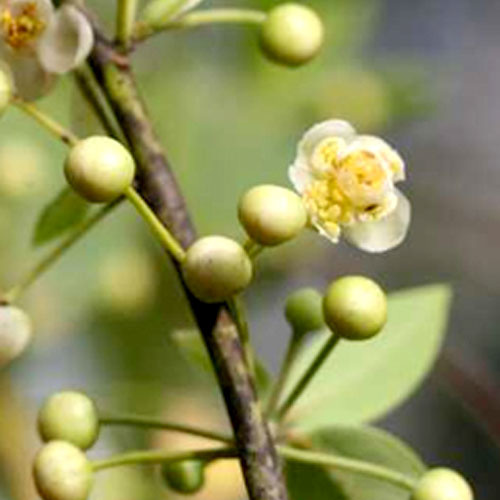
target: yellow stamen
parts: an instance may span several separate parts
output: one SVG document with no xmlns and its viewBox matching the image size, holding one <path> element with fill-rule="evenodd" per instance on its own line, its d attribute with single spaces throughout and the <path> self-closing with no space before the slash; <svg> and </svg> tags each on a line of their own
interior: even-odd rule
<svg viewBox="0 0 500 500">
<path fill-rule="evenodd" d="M 3 30 L 3 35 L 6 43 L 14 49 L 18 49 L 25 48 L 29 43 L 38 38 L 45 28 L 45 23 L 39 18 L 36 3 L 32 2 L 27 2 L 21 9 L 19 13 L 14 15 L 9 8 L 5 8 L 2 13 L 0 22 Z"/>
</svg>

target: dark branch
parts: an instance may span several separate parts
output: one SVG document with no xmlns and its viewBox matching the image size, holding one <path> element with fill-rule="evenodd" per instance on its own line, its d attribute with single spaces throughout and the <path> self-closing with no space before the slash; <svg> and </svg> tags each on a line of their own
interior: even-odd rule
<svg viewBox="0 0 500 500">
<path fill-rule="evenodd" d="M 280 464 L 273 441 L 261 411 L 254 385 L 246 366 L 242 347 L 235 324 L 225 306 L 201 303 L 186 291 L 194 317 L 202 334 L 216 372 L 232 425 L 250 500 L 286 500 L 287 496 Z M 187 208 L 176 181 L 152 126 L 144 105 L 138 93 L 135 81 L 126 56 L 117 52 L 111 44 L 98 35 L 91 59 L 91 64 L 97 79 L 104 90 L 126 136 L 139 167 L 138 189 L 164 224 L 169 228 L 185 248 L 195 239 L 195 231 L 188 214 Z"/>
</svg>

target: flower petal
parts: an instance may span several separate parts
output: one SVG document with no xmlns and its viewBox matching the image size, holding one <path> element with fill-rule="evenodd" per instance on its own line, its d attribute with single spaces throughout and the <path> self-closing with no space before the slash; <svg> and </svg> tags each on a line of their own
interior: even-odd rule
<svg viewBox="0 0 500 500">
<path fill-rule="evenodd" d="M 91 25 L 85 16 L 73 6 L 69 5 L 64 5 L 54 15 L 52 21 L 47 28 L 38 46 L 38 55 L 41 63 L 46 70 L 53 73 L 62 74 L 78 66 L 85 60 L 92 48 L 93 42 L 93 33 Z"/>
<path fill-rule="evenodd" d="M 385 141 L 379 137 L 368 135 L 361 135 L 356 138 L 356 143 L 365 147 L 384 159 L 387 163 L 393 174 L 393 182 L 397 182 L 405 180 L 405 165 L 404 161 L 397 151 L 393 148 Z"/>
<path fill-rule="evenodd" d="M 396 190 L 398 201 L 396 208 L 386 216 L 376 221 L 364 222 L 358 222 L 348 227 L 344 227 L 342 232 L 348 242 L 362 250 L 373 253 L 377 253 L 384 252 L 393 248 L 400 244 L 404 239 L 407 233 L 409 227 L 411 216 L 411 208 L 409 200 L 400 192 Z"/>
<path fill-rule="evenodd" d="M 307 166 L 300 163 L 300 162 L 296 162 L 289 167 L 288 172 L 289 178 L 296 191 L 301 195 L 307 187 L 314 179 L 313 173 L 311 171 Z"/>
<path fill-rule="evenodd" d="M 6 57 L 4 53 L 5 61 L 9 67 L 13 76 L 15 90 L 18 95 L 24 99 L 29 101 L 34 100 L 48 93 L 52 88 L 56 80 L 56 75 L 47 72 L 40 64 L 37 58 L 31 57 L 22 57 L 16 56 Z"/>
<path fill-rule="evenodd" d="M 342 138 L 348 141 L 352 140 L 356 135 L 356 131 L 351 124 L 343 120 L 334 119 L 319 123 L 309 129 L 304 135 L 298 145 L 298 158 L 306 163 L 308 163 L 317 145 L 324 139 L 330 137 L 337 137 Z"/>
</svg>

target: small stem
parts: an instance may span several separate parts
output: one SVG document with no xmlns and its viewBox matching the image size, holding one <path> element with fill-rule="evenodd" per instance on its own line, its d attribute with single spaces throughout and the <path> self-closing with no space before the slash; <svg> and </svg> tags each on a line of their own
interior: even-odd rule
<svg viewBox="0 0 500 500">
<path fill-rule="evenodd" d="M 378 465 L 362 461 L 329 454 L 302 450 L 286 446 L 279 446 L 278 450 L 281 456 L 289 460 L 334 468 L 371 477 L 383 481 L 387 482 L 404 489 L 412 491 L 415 487 L 417 481 L 413 478 L 385 467 Z"/>
<path fill-rule="evenodd" d="M 109 426 L 131 426 L 149 428 L 161 429 L 169 431 L 179 432 L 198 436 L 228 444 L 232 444 L 234 439 L 224 434 L 212 431 L 210 431 L 187 425 L 169 422 L 158 419 L 136 415 L 121 415 L 104 415 L 99 418 L 101 424 Z"/>
<path fill-rule="evenodd" d="M 177 29 L 192 28 L 205 25 L 218 24 L 236 24 L 261 25 L 266 19 L 266 13 L 258 10 L 229 8 L 223 8 L 192 12 L 176 20 L 158 24 L 152 25 L 143 22 L 136 24 L 134 40 L 140 41 L 161 31 Z"/>
<path fill-rule="evenodd" d="M 46 114 L 31 102 L 26 102 L 19 98 L 13 98 L 12 103 L 21 110 L 32 118 L 41 125 L 53 135 L 67 145 L 72 146 L 78 142 L 79 138 L 71 131 L 65 128 L 52 118 Z"/>
<path fill-rule="evenodd" d="M 119 198 L 101 209 L 93 215 L 76 227 L 70 235 L 59 244 L 47 255 L 40 260 L 26 275 L 20 282 L 4 294 L 2 298 L 9 303 L 16 302 L 24 292 L 62 256 L 92 228 L 118 205 L 124 198 Z"/>
<path fill-rule="evenodd" d="M 265 417 L 270 418 L 275 411 L 281 397 L 290 372 L 302 344 L 301 341 L 304 338 L 304 334 L 298 335 L 294 331 L 288 344 L 283 363 L 282 363 L 278 377 L 274 385 L 264 413 Z"/>
<path fill-rule="evenodd" d="M 92 461 L 94 471 L 125 465 L 146 464 L 159 464 L 184 460 L 196 459 L 206 461 L 211 461 L 216 459 L 237 457 L 237 453 L 235 449 L 231 448 L 218 448 L 175 452 L 162 450 L 160 451 L 137 451 L 120 454 L 104 459 Z"/>
<path fill-rule="evenodd" d="M 249 371 L 252 377 L 255 377 L 255 354 L 251 343 L 249 327 L 244 304 L 241 297 L 236 296 L 229 299 L 228 304 L 229 308 L 237 326 L 244 353 L 246 363 Z"/>
<path fill-rule="evenodd" d="M 302 376 L 297 384 L 278 411 L 278 417 L 280 421 L 283 420 L 287 413 L 302 393 L 332 351 L 338 343 L 341 338 L 333 333 L 331 335 L 319 352 L 309 367 Z"/>
<path fill-rule="evenodd" d="M 84 97 L 91 106 L 105 130 L 111 136 L 125 144 L 127 143 L 123 133 L 112 111 L 106 98 L 87 63 L 74 70 L 75 79 Z"/>
<path fill-rule="evenodd" d="M 125 193 L 126 196 L 149 226 L 152 231 L 164 247 L 178 262 L 182 262 L 185 257 L 185 252 L 181 246 L 168 230 L 156 216 L 155 214 L 140 195 L 133 187 L 129 187 Z"/>
<path fill-rule="evenodd" d="M 264 249 L 265 247 L 250 239 L 249 239 L 244 243 L 243 247 L 247 253 L 250 258 L 253 259 L 257 257 Z"/>
<path fill-rule="evenodd" d="M 116 23 L 116 37 L 119 44 L 125 47 L 128 45 L 133 30 L 138 4 L 138 0 L 118 0 Z"/>
</svg>

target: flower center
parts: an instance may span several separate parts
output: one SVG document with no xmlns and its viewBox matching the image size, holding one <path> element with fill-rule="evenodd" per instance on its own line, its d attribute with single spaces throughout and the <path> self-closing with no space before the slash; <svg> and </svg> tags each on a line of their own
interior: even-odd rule
<svg viewBox="0 0 500 500">
<path fill-rule="evenodd" d="M 304 203 L 312 219 L 320 224 L 323 229 L 333 238 L 337 238 L 340 233 L 341 226 L 347 226 L 358 220 L 371 220 L 379 218 L 392 208 L 391 200 L 392 186 L 391 176 L 382 159 L 370 150 L 362 149 L 355 149 L 343 156 L 343 148 L 347 147 L 345 141 L 334 138 L 328 138 L 321 142 L 314 154 L 313 167 L 318 177 L 311 182 L 303 194 Z"/>
<path fill-rule="evenodd" d="M 19 8 L 19 12 L 14 13 L 9 8 L 5 8 L 1 15 L 1 23 L 3 30 L 4 41 L 13 49 L 20 49 L 25 47 L 38 38 L 45 28 L 45 24 L 39 17 L 36 3 L 32 2 L 27 2 Z"/>
<path fill-rule="evenodd" d="M 320 142 L 320 143 L 316 148 L 313 155 L 312 164 L 314 170 L 318 173 L 329 171 L 337 165 L 340 153 L 347 143 L 342 138 L 334 137 L 329 137 Z"/>
<path fill-rule="evenodd" d="M 364 150 L 358 150 L 351 153 L 342 160 L 339 165 L 339 174 L 346 173 L 352 187 L 367 190 L 380 191 L 386 185 L 387 179 L 387 173 L 376 156 L 372 152 Z"/>
<path fill-rule="evenodd" d="M 340 225 L 349 225 L 353 220 L 353 208 L 351 203 L 339 188 L 335 177 L 326 175 L 323 179 L 319 179 L 312 182 L 303 193 L 303 200 L 306 208 L 312 219 L 320 224 L 331 237 L 337 239 L 340 233 Z"/>
</svg>

